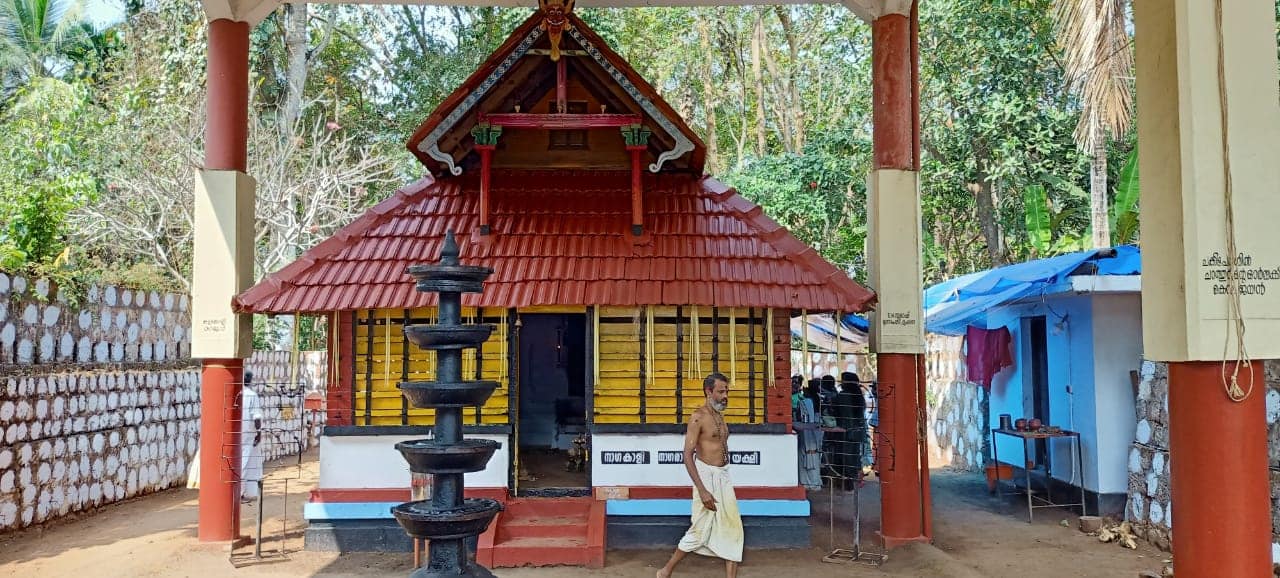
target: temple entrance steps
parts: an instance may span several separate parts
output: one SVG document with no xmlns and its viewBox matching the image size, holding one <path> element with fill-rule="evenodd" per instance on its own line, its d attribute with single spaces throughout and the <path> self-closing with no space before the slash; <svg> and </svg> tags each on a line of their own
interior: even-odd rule
<svg viewBox="0 0 1280 578">
<path fill-rule="evenodd" d="M 569 497 L 565 498 L 514 498 L 507 502 L 504 510 L 488 532 L 481 536 L 476 560 L 485 567 L 495 568 L 529 566 L 570 566 L 600 568 L 604 565 L 606 514 L 605 503 L 588 497 Z"/>
</svg>

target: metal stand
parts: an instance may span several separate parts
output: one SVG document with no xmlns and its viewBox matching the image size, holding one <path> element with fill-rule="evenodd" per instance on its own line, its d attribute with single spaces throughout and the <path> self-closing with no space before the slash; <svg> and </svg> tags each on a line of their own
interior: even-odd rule
<svg viewBox="0 0 1280 578">
<path fill-rule="evenodd" d="M 861 542 L 861 520 L 860 491 L 863 480 L 861 470 L 859 470 L 853 492 L 854 505 L 853 510 L 853 543 L 852 548 L 834 548 L 834 485 L 831 484 L 829 521 L 832 538 L 832 550 L 822 558 L 822 562 L 837 564 L 858 564 L 872 566 L 878 566 L 884 563 L 888 555 L 884 553 L 864 551 Z"/>
<path fill-rule="evenodd" d="M 998 496 L 1003 497 L 1001 479 L 998 468 L 999 464 L 997 435 L 1004 435 L 1022 439 L 1024 451 L 1024 461 L 1028 453 L 1028 445 L 1031 440 L 1040 439 L 1050 440 L 1064 438 L 1072 439 L 1074 445 L 1077 471 L 1080 478 L 1080 501 L 1073 503 L 1058 503 L 1053 501 L 1052 490 L 1053 479 L 1051 474 L 1052 458 L 1045 458 L 1045 497 L 1036 496 L 1032 487 L 1031 470 L 1024 462 L 1027 503 L 1028 523 L 1032 523 L 1034 509 L 1042 508 L 1081 507 L 1081 515 L 1087 515 L 1086 497 L 1083 481 L 1083 458 L 1081 450 L 1079 433 L 1065 430 L 1056 433 L 1023 432 L 1013 430 L 993 429 L 991 434 L 992 440 L 993 460 L 997 467 L 996 491 Z M 1017 482 L 1009 481 L 1016 487 Z"/>
</svg>

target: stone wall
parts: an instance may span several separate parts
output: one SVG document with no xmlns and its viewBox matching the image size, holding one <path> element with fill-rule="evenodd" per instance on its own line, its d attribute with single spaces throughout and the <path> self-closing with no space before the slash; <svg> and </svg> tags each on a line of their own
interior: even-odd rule
<svg viewBox="0 0 1280 578">
<path fill-rule="evenodd" d="M 200 377 L 198 362 L 190 359 L 188 298 L 184 295 L 95 286 L 74 297 L 47 282 L 0 273 L 0 533 L 48 522 L 62 516 L 184 484 L 199 443 Z M 246 364 L 272 382 L 257 381 L 264 417 L 264 453 L 271 459 L 299 453 L 315 445 L 323 421 L 322 394 L 317 394 L 310 410 L 305 399 L 308 391 L 323 390 L 325 361 L 323 352 L 305 354 L 299 365 L 299 385 L 288 387 L 293 365 L 287 352 L 256 353 Z"/>
<path fill-rule="evenodd" d="M 808 361 L 806 365 L 803 351 L 792 349 L 791 354 L 791 365 L 794 374 L 801 374 L 800 369 L 807 366 L 810 376 L 817 377 L 832 375 L 838 381 L 842 372 L 853 371 L 863 380 L 875 380 L 875 369 L 873 357 L 866 353 L 841 354 L 810 352 Z"/>
<path fill-rule="evenodd" d="M 65 363 L 110 363 L 161 362 L 188 359 L 190 350 L 188 299 L 185 295 L 93 286 L 77 299 L 73 299 L 64 291 L 43 280 L 29 281 L 23 277 L 0 274 L 0 365 L 23 365 Z"/>
<path fill-rule="evenodd" d="M 1168 449 L 1169 436 L 1168 417 L 1168 368 L 1164 363 L 1144 362 L 1141 370 L 1136 407 L 1137 428 L 1129 459 L 1128 502 L 1125 515 L 1150 542 L 1166 550 L 1170 549 L 1173 514 L 1169 489 L 1170 463 Z M 1266 396 L 1267 420 L 1269 431 L 1269 463 L 1271 471 L 1272 520 L 1273 526 L 1273 559 L 1280 564 L 1280 361 L 1267 361 L 1265 365 L 1267 387 L 1262 394 Z"/>
<path fill-rule="evenodd" d="M 963 346 L 964 338 L 930 334 L 926 341 L 926 400 L 929 419 L 928 436 L 930 466 L 950 466 L 961 470 L 975 471 L 983 469 L 989 445 L 988 394 L 978 385 L 968 381 Z"/>
<path fill-rule="evenodd" d="M 11 366 L 6 368 L 0 412 L 0 427 L 5 433 L 0 447 L 0 532 L 38 524 L 60 516 L 179 485 L 185 481 L 188 465 L 198 446 L 199 420 L 199 374 L 194 367 L 149 367 L 137 370 L 120 365 L 82 370 L 32 371 L 22 376 Z"/>
<path fill-rule="evenodd" d="M 190 358 L 188 301 L 185 295 L 95 286 L 74 297 L 48 282 L 0 273 L 0 531 L 12 530 L 183 483 L 199 438 L 199 372 Z"/>
<path fill-rule="evenodd" d="M 324 425 L 325 415 L 323 408 L 317 405 L 323 398 L 327 352 L 301 352 L 297 370 L 297 384 L 291 385 L 294 369 L 291 352 L 283 351 L 256 351 L 245 363 L 245 370 L 254 374 L 251 385 L 259 395 L 263 415 L 263 452 L 267 461 L 301 453 L 318 444 L 319 436 Z M 309 409 L 305 401 L 309 393 L 315 402 Z"/>
</svg>

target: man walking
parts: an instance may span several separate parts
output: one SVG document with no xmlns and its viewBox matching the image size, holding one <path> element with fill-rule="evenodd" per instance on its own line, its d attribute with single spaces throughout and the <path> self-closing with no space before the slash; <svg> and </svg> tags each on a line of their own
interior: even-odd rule
<svg viewBox="0 0 1280 578">
<path fill-rule="evenodd" d="M 678 563 L 690 552 L 723 559 L 726 563 L 726 577 L 735 578 L 742 555 L 744 534 L 735 494 L 728 470 L 727 427 L 723 413 L 728 404 L 729 379 L 719 373 L 712 373 L 703 380 L 706 404 L 696 409 L 689 422 L 684 443 L 684 463 L 694 486 L 692 505 L 691 527 L 679 543 L 668 563 L 656 573 L 658 578 L 669 578 Z"/>
</svg>

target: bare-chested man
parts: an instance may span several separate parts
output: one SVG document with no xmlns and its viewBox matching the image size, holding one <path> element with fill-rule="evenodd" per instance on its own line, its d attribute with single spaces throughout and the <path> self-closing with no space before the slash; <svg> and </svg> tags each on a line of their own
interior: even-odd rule
<svg viewBox="0 0 1280 578">
<path fill-rule="evenodd" d="M 684 463 L 693 483 L 693 493 L 691 526 L 667 564 L 657 572 L 657 578 L 668 578 L 678 563 L 690 552 L 726 560 L 726 575 L 730 578 L 736 577 L 743 550 L 743 528 L 732 483 L 728 471 L 728 430 L 723 413 L 728 404 L 729 381 L 723 374 L 713 373 L 704 379 L 705 404 L 694 412 L 689 422 L 684 444 Z"/>
</svg>

